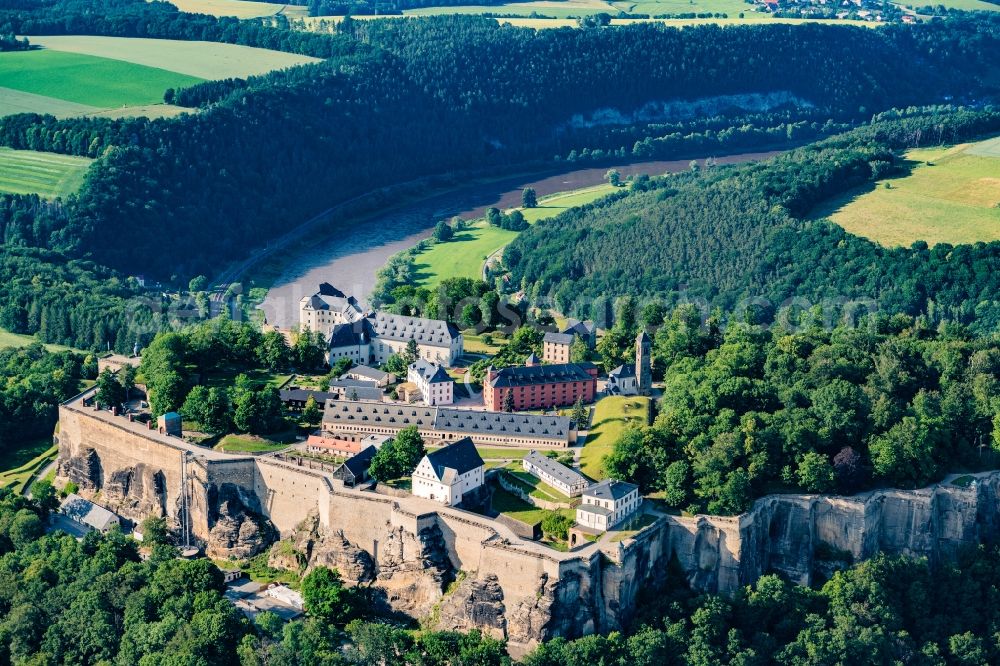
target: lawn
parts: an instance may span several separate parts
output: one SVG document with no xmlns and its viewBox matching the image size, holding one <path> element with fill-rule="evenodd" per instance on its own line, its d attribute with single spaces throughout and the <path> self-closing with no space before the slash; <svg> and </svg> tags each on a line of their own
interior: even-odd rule
<svg viewBox="0 0 1000 666">
<path fill-rule="evenodd" d="M 194 85 L 204 79 L 161 69 L 105 58 L 42 49 L 38 50 L 0 53 L 0 86 L 21 91 L 101 108 L 162 102 L 163 92 L 168 88 Z"/>
<path fill-rule="evenodd" d="M 319 61 L 319 59 L 280 51 L 224 43 L 178 40 L 77 35 L 32 37 L 30 42 L 44 47 L 46 51 L 75 54 L 109 59 L 167 71 L 207 80 L 260 75 L 271 71 Z M 160 101 L 166 85 L 160 89 L 156 101 Z"/>
<path fill-rule="evenodd" d="M 12 333 L 4 329 L 0 328 L 0 349 L 7 347 L 25 347 L 37 341 L 37 339 L 31 336 Z M 43 344 L 48 351 L 57 352 L 71 350 L 71 348 L 61 345 L 49 344 Z M 81 350 L 72 350 L 81 353 L 87 353 Z"/>
<path fill-rule="evenodd" d="M 99 111 L 97 107 L 72 102 L 4 87 L 0 87 L 0 117 L 8 115 L 23 113 L 35 113 L 52 115 L 58 118 L 62 118 L 83 115 Z"/>
<path fill-rule="evenodd" d="M 611 542 L 617 542 L 628 538 L 632 538 L 642 530 L 656 521 L 657 517 L 653 515 L 645 513 L 641 513 L 630 518 L 619 526 L 615 528 L 613 533 L 609 540 Z"/>
<path fill-rule="evenodd" d="M 65 196 L 76 191 L 82 184 L 85 172 L 93 160 L 87 158 L 33 151 L 17 150 L 0 147 L 0 191 L 18 194 L 37 194 L 47 197 Z"/>
<path fill-rule="evenodd" d="M 467 230 L 457 233 L 451 242 L 434 244 L 416 256 L 415 265 L 418 286 L 433 286 L 446 279 L 457 277 L 480 278 L 487 257 L 505 246 L 517 236 L 518 232 L 492 227 L 482 218 L 473 222 Z M 533 222 L 554 216 L 572 207 L 589 203 L 613 191 L 611 185 L 602 185 L 565 193 L 559 193 L 540 199 L 538 208 L 521 210 L 528 222 Z"/>
<path fill-rule="evenodd" d="M 827 217 L 851 233 L 868 238 L 888 247 L 907 246 L 920 239 L 931 245 L 939 243 L 961 244 L 1000 239 L 1000 137 L 988 141 L 945 148 L 914 149 L 905 153 L 909 173 L 879 181 L 873 186 L 853 191 L 823 204 L 813 213 L 814 218 Z"/>
<path fill-rule="evenodd" d="M 485 460 L 519 460 L 528 454 L 529 449 L 477 447 L 476 448 L 480 455 Z M 443 447 L 432 447 L 430 446 L 425 448 L 429 452 L 437 450 Z"/>
<path fill-rule="evenodd" d="M 276 373 L 263 370 L 256 370 L 248 371 L 229 368 L 207 373 L 202 383 L 210 387 L 218 387 L 229 388 L 233 386 L 237 375 L 244 374 L 253 382 L 258 385 L 269 384 L 277 388 L 282 387 L 292 379 L 293 375 Z"/>
<path fill-rule="evenodd" d="M 18 493 L 23 492 L 25 486 L 30 479 L 55 458 L 58 452 L 58 447 L 53 445 L 51 438 L 44 438 L 37 441 L 26 444 L 12 451 L 6 451 L 0 454 L 0 469 L 5 470 L 0 473 L 0 488 L 12 488 Z"/>
<path fill-rule="evenodd" d="M 492 497 L 492 506 L 494 510 L 507 516 L 530 525 L 540 523 L 547 513 L 546 510 L 536 508 L 510 493 L 500 488 L 495 488 Z M 575 509 L 560 509 L 558 513 L 575 519 Z"/>
<path fill-rule="evenodd" d="M 261 437 L 250 435 L 241 435 L 231 434 L 224 436 L 214 448 L 227 453 L 268 453 L 286 448 L 295 441 L 294 432 L 290 431 L 270 437 Z"/>
<path fill-rule="evenodd" d="M 520 487 L 532 497 L 548 501 L 570 503 L 570 498 L 531 474 L 523 471 L 509 470 L 506 474 L 514 479 L 514 483 Z"/>
<path fill-rule="evenodd" d="M 595 405 L 592 425 L 585 444 L 580 455 L 581 471 L 594 480 L 604 479 L 603 458 L 612 452 L 614 443 L 630 423 L 646 424 L 649 411 L 650 399 L 645 397 L 629 397 L 613 396 L 604 398 Z"/>
<path fill-rule="evenodd" d="M 488 344 L 483 340 L 483 336 L 479 335 L 463 333 L 463 345 L 465 353 L 473 353 L 493 355 L 499 351 L 504 341 L 495 336 L 492 343 Z"/>
</svg>

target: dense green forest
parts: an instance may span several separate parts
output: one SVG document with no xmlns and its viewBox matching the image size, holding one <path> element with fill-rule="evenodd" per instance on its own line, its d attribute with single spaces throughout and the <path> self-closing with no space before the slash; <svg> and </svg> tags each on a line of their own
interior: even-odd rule
<svg viewBox="0 0 1000 666">
<path fill-rule="evenodd" d="M 626 430 L 603 465 L 610 475 L 638 483 L 647 492 L 660 492 L 669 505 L 696 513 L 731 514 L 747 510 L 754 498 L 771 492 L 852 493 L 873 486 L 920 487 L 961 469 L 995 468 L 1000 447 L 1000 340 L 975 336 L 956 323 L 930 327 L 926 320 L 899 315 L 869 315 L 858 326 L 829 328 L 821 309 L 802 312 L 771 327 L 733 322 L 722 331 L 714 318 L 704 325 L 698 308 L 684 304 L 660 321 L 654 336 L 655 375 L 666 378 L 654 425 Z M 617 324 L 612 333 L 628 339 L 643 319 L 629 327 Z"/>
<path fill-rule="evenodd" d="M 872 124 L 760 163 L 729 167 L 696 168 L 689 173 L 634 182 L 632 191 L 567 213 L 523 233 L 505 249 L 503 260 L 512 284 L 524 290 L 532 304 L 548 304 L 561 312 L 609 324 L 609 303 L 625 294 L 672 304 L 686 299 L 731 312 L 750 307 L 764 311 L 766 319 L 792 298 L 796 307 L 821 304 L 838 316 L 874 310 L 928 315 L 933 321 L 954 320 L 987 333 L 1000 327 L 1000 242 L 960 246 L 915 244 L 910 248 L 888 249 L 848 233 L 828 222 L 802 219 L 821 200 L 904 168 L 897 152 L 911 146 L 958 142 L 1000 130 L 1000 112 L 939 109 L 879 116 Z"/>
<path fill-rule="evenodd" d="M 233 666 L 370 666 L 393 664 L 404 666 L 509 666 L 504 643 L 478 634 L 423 630 L 382 623 L 372 612 L 364 588 L 344 588 L 336 572 L 320 566 L 305 577 L 302 588 L 309 616 L 286 623 L 265 611 L 251 622 L 224 597 L 222 573 L 208 560 L 181 561 L 166 543 L 162 520 L 143 524 L 145 559 L 134 541 L 115 530 L 104 536 L 94 531 L 81 541 L 59 532 L 44 534 L 45 519 L 58 500 L 50 484 L 36 484 L 35 502 L 0 489 L 0 662 L 14 664 L 74 664 Z M 718 664 L 815 666 L 840 663 L 986 666 L 1000 659 L 1000 606 L 997 586 L 1000 552 L 984 547 L 932 568 L 924 561 L 881 556 L 837 573 L 818 590 L 795 586 L 769 575 L 730 598 L 690 593 L 679 573 L 668 572 L 664 589 L 647 590 L 641 612 L 627 632 L 548 642 L 523 658 L 525 666 L 708 666 Z"/>
</svg>

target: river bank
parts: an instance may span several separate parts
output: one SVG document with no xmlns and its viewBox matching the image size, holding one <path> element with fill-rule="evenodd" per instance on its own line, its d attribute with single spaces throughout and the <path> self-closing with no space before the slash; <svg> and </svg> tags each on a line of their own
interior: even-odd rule
<svg viewBox="0 0 1000 666">
<path fill-rule="evenodd" d="M 456 189 L 363 218 L 352 231 L 345 235 L 324 238 L 285 255 L 261 307 L 267 322 L 285 329 L 298 322 L 298 302 L 304 296 L 314 293 L 320 282 L 328 282 L 364 301 L 371 294 L 376 282 L 376 273 L 391 256 L 413 246 L 430 235 L 437 221 L 455 216 L 470 219 L 481 217 L 490 206 L 505 209 L 520 205 L 521 191 L 532 186 L 540 197 L 597 185 L 603 182 L 605 173 L 612 167 L 625 177 L 642 174 L 657 175 L 689 169 L 691 160 L 663 160 L 574 169 L 569 163 L 565 172 L 540 175 L 518 175 Z M 782 151 L 769 151 L 737 154 L 714 158 L 719 165 L 766 159 Z"/>
</svg>

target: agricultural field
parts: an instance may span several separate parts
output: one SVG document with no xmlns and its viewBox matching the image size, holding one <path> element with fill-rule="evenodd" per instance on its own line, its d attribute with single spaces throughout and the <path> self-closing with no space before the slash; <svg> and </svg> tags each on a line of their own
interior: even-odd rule
<svg viewBox="0 0 1000 666">
<path fill-rule="evenodd" d="M 31 42 L 48 50 L 110 59 L 164 70 L 205 80 L 257 75 L 302 64 L 320 61 L 316 58 L 266 49 L 222 43 L 158 39 L 67 35 L 32 37 Z"/>
<path fill-rule="evenodd" d="M 305 6 L 286 5 L 276 3 L 256 2 L 245 0 L 169 0 L 175 7 L 184 12 L 209 15 L 219 17 L 233 17 L 241 19 L 255 18 L 283 14 L 292 17 L 306 16 L 309 9 Z"/>
<path fill-rule="evenodd" d="M 852 192 L 826 203 L 814 212 L 814 218 L 827 217 L 851 233 L 868 238 L 888 247 L 909 245 L 920 239 L 931 245 L 942 243 L 958 244 L 1000 240 L 1000 136 L 987 141 L 944 148 L 915 149 L 904 154 L 910 168 L 906 175 L 881 180 L 872 187 Z"/>
<path fill-rule="evenodd" d="M 0 349 L 7 347 L 25 347 L 39 340 L 31 336 L 18 334 L 10 332 L 0 327 Z M 43 345 L 49 352 L 59 352 L 69 350 L 73 349 L 62 345 L 47 344 Z M 72 350 L 81 353 L 87 353 L 80 350 Z"/>
<path fill-rule="evenodd" d="M 484 263 L 490 255 L 507 245 L 519 233 L 491 226 L 482 218 L 473 222 L 467 230 L 457 233 L 452 241 L 433 245 L 417 256 L 415 266 L 418 286 L 432 286 L 448 278 L 461 277 L 481 278 Z M 529 223 L 554 216 L 570 208 L 591 202 L 615 190 L 611 185 L 601 185 L 584 189 L 541 198 L 537 207 L 533 209 L 523 209 L 522 212 Z"/>
<path fill-rule="evenodd" d="M 982 0 L 943 0 L 930 3 L 922 3 L 908 4 L 902 5 L 914 8 L 928 5 L 939 6 L 943 6 L 949 9 L 955 9 L 967 11 L 1000 11 L 1000 5 Z"/>
<path fill-rule="evenodd" d="M 92 160 L 87 158 L 32 151 L 16 150 L 0 147 L 0 192 L 23 194 L 35 193 L 47 197 L 56 197 L 65 196 L 76 191 L 83 182 L 84 175 Z"/>
<path fill-rule="evenodd" d="M 152 104 L 162 101 L 163 93 L 167 88 L 195 85 L 204 79 L 123 61 L 82 54 L 42 49 L 38 50 L 0 53 L 0 86 L 92 107 L 96 109 L 141 104 Z"/>
<path fill-rule="evenodd" d="M 643 425 L 647 422 L 650 405 L 650 398 L 634 396 L 627 397 L 613 396 L 601 399 L 595 406 L 590 430 L 585 444 L 580 454 L 580 470 L 591 479 L 598 480 L 604 478 L 603 459 L 613 451 L 614 443 L 630 424 Z"/>
<path fill-rule="evenodd" d="M 194 85 L 206 80 L 248 76 L 317 61 L 313 58 L 259 48 L 207 42 L 90 36 L 32 36 L 31 41 L 42 49 L 0 53 L 0 115 L 28 112 L 51 113 L 59 117 L 86 115 L 173 117 L 188 110 L 162 104 L 165 89 Z"/>
</svg>

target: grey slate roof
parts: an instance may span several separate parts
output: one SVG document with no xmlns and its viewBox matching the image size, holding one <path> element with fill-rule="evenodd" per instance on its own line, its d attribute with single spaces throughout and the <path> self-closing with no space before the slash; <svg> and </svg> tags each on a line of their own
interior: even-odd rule
<svg viewBox="0 0 1000 666">
<path fill-rule="evenodd" d="M 338 324 L 332 328 L 328 341 L 329 348 L 337 348 L 351 346 L 366 345 L 370 343 L 373 334 L 373 330 L 370 322 L 366 319 L 362 319 L 351 323 Z"/>
<path fill-rule="evenodd" d="M 328 400 L 322 421 L 332 424 L 380 426 L 400 429 L 412 425 L 441 432 L 450 432 L 469 435 L 477 434 L 498 435 L 567 441 L 570 430 L 570 419 L 565 417 L 516 413 L 493 412 L 484 410 L 469 410 L 453 408 L 339 400 Z"/>
<path fill-rule="evenodd" d="M 87 525 L 100 531 L 105 531 L 119 522 L 118 517 L 111 511 L 79 496 L 71 493 L 66 497 L 61 506 L 61 512 L 79 523 Z"/>
<path fill-rule="evenodd" d="M 590 504 L 580 504 L 575 507 L 579 510 L 604 516 L 610 516 L 612 512 L 606 508 Z"/>
<path fill-rule="evenodd" d="M 446 383 L 454 381 L 441 365 L 429 362 L 423 359 L 419 359 L 408 367 L 418 373 L 425 382 L 432 383 Z"/>
<path fill-rule="evenodd" d="M 373 381 L 353 379 L 353 378 L 344 376 L 330 381 L 330 387 L 363 388 L 378 388 L 377 383 Z"/>
<path fill-rule="evenodd" d="M 551 364 L 503 368 L 497 371 L 497 375 L 489 382 L 489 386 L 496 388 L 514 387 L 527 385 L 584 381 L 592 381 L 593 379 L 584 369 L 577 364 Z"/>
<path fill-rule="evenodd" d="M 585 485 L 589 485 L 589 480 L 580 473 L 575 470 L 533 450 L 524 457 L 524 461 L 527 462 L 545 472 L 554 478 L 570 486 L 583 482 Z"/>
<path fill-rule="evenodd" d="M 540 365 L 543 361 L 533 352 L 524 360 L 527 365 Z"/>
<path fill-rule="evenodd" d="M 548 332 L 543 336 L 543 343 L 548 343 L 563 344 L 567 345 L 572 344 L 574 337 L 572 334 Z"/>
<path fill-rule="evenodd" d="M 343 466 L 349 470 L 356 478 L 361 477 L 365 474 L 370 466 L 372 459 L 377 452 L 377 447 L 370 445 L 344 462 Z"/>
<path fill-rule="evenodd" d="M 636 376 L 634 364 L 625 364 L 617 367 L 609 373 L 609 379 L 612 378 L 621 379 Z"/>
<path fill-rule="evenodd" d="M 461 334 L 454 325 L 443 321 L 380 312 L 370 315 L 368 319 L 371 323 L 377 336 L 386 340 L 401 341 L 406 342 L 413 338 L 418 344 L 423 344 L 439 346 L 447 346 Z"/>
<path fill-rule="evenodd" d="M 571 335 L 579 335 L 584 338 L 595 335 L 596 327 L 593 321 L 582 321 L 571 318 L 567 320 L 567 324 L 562 333 Z"/>
<path fill-rule="evenodd" d="M 484 466 L 484 462 L 478 452 L 471 438 L 467 437 L 426 455 L 439 479 L 444 479 L 447 470 L 453 470 L 459 475 L 464 474 L 476 468 Z"/>
<path fill-rule="evenodd" d="M 306 402 L 311 395 L 319 405 L 323 405 L 326 400 L 333 397 L 332 393 L 322 391 L 293 388 L 295 389 L 287 389 L 278 391 L 281 402 L 287 402 L 292 400 Z"/>
<path fill-rule="evenodd" d="M 632 492 L 638 489 L 636 485 L 612 479 L 608 479 L 600 483 L 591 486 L 583 491 L 583 496 L 603 500 L 620 500 Z"/>
<path fill-rule="evenodd" d="M 373 367 L 362 365 L 352 367 L 344 374 L 352 374 L 364 377 L 372 380 L 376 382 L 380 382 L 386 380 L 390 374 L 388 373 Z"/>
</svg>

